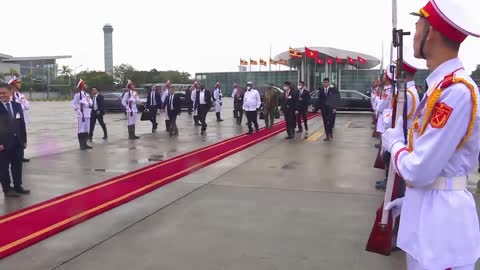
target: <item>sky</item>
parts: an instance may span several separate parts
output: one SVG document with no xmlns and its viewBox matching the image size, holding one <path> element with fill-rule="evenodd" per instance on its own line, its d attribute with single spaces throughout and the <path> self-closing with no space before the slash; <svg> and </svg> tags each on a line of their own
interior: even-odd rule
<svg viewBox="0 0 480 270">
<path fill-rule="evenodd" d="M 381 59 L 383 42 L 385 64 L 389 61 L 392 23 L 391 0 L 344 0 L 322 1 L 305 0 L 287 1 L 248 0 L 234 1 L 204 0 L 200 1 L 188 0 L 163 1 L 141 0 L 132 1 L 116 0 L 86 0 L 80 1 L 44 0 L 22 0 L 15 12 L 2 12 L 2 22 L 14 24 L 6 31 L 16 33 L 12 39 L 1 39 L 0 44 L 0 53 L 16 56 L 72 55 L 72 59 L 60 60 L 59 64 L 69 65 L 77 73 L 84 70 L 104 70 L 103 41 L 103 24 L 110 23 L 113 27 L 113 65 L 127 63 L 139 70 L 176 70 L 188 72 L 193 76 L 197 72 L 238 71 L 239 59 L 269 59 L 271 47 L 272 57 L 293 47 L 315 46 L 322 47 L 332 47 L 364 53 Z M 427 1 L 398 0 L 398 27 L 414 32 L 415 17 L 407 14 L 412 11 L 417 11 Z M 460 56 L 469 73 L 480 63 L 480 39 L 469 37 L 462 45 Z M 251 69 L 258 70 L 258 66 Z"/>
</svg>

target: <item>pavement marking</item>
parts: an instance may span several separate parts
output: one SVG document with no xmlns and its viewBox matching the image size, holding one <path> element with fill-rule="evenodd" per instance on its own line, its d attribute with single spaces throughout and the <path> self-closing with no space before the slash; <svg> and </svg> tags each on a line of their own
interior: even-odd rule
<svg viewBox="0 0 480 270">
<path fill-rule="evenodd" d="M 346 127 L 347 129 L 350 125 L 352 121 L 349 121 L 346 125 L 345 129 Z"/>
<path fill-rule="evenodd" d="M 22 238 L 0 247 L 0 252 L 3 252 L 39 236 L 49 232 L 62 226 L 69 223 L 79 219 L 92 213 L 107 207 L 110 205 L 114 204 L 143 191 L 160 184 L 186 172 L 194 170 L 200 168 L 205 164 L 207 164 L 212 161 L 221 157 L 229 156 L 233 152 L 239 150 L 244 147 L 248 147 L 252 145 L 262 141 L 267 138 L 272 137 L 283 132 L 283 128 L 256 139 L 248 142 L 235 148 L 229 150 L 219 155 L 191 166 L 183 170 L 171 175 L 158 180 L 131 192 L 123 195 L 112 200 L 104 203 L 98 206 L 85 211 L 38 231 L 28 235 Z"/>
<path fill-rule="evenodd" d="M 321 130 L 318 130 L 311 135 L 307 138 L 306 137 L 305 141 L 314 142 L 318 140 L 319 138 L 323 136 L 324 132 L 324 131 L 320 129 Z"/>
</svg>

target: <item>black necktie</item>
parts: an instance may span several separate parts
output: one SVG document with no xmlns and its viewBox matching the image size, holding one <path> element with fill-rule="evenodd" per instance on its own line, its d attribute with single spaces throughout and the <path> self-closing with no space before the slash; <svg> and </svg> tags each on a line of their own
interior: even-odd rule
<svg viewBox="0 0 480 270">
<path fill-rule="evenodd" d="M 11 107 L 11 103 L 10 102 L 6 103 L 6 105 L 7 111 L 11 120 L 13 120 L 14 116 L 13 117 L 13 112 Z"/>
</svg>

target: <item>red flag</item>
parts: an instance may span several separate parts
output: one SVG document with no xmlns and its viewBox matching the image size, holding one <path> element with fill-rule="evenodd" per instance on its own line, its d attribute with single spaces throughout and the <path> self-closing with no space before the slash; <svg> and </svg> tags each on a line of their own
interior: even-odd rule
<svg viewBox="0 0 480 270">
<path fill-rule="evenodd" d="M 362 64 L 364 64 L 368 62 L 363 58 L 359 56 L 357 56 L 358 62 Z"/>
<path fill-rule="evenodd" d="M 336 56 L 336 61 L 338 64 L 342 64 L 343 63 L 343 59 L 341 59 L 337 57 Z"/>
<path fill-rule="evenodd" d="M 240 60 L 240 65 L 248 65 L 248 61 L 241 59 Z"/>
<path fill-rule="evenodd" d="M 313 59 L 319 58 L 318 57 L 318 51 L 312 50 L 308 49 L 310 48 L 305 47 L 305 53 L 306 57 Z"/>
<path fill-rule="evenodd" d="M 325 62 L 324 63 L 323 59 L 319 58 L 316 58 L 315 60 L 317 65 L 318 64 L 323 65 Z"/>
<path fill-rule="evenodd" d="M 333 64 L 333 60 L 331 58 L 327 57 L 326 58 L 326 62 L 329 64 Z"/>
<path fill-rule="evenodd" d="M 355 65 L 355 60 L 352 58 L 348 56 L 347 59 L 348 64 L 353 65 Z"/>
<path fill-rule="evenodd" d="M 266 66 L 267 64 L 268 63 L 264 60 L 260 58 L 259 61 L 260 65 Z"/>
</svg>

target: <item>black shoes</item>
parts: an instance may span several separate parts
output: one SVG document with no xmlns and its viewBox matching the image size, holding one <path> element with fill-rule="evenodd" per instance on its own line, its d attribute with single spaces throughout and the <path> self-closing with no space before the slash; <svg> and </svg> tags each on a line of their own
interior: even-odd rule
<svg viewBox="0 0 480 270">
<path fill-rule="evenodd" d="M 24 189 L 24 188 L 20 186 L 21 187 L 16 187 L 7 191 L 4 193 L 5 197 L 12 198 L 17 198 L 21 196 L 19 195 L 26 195 L 30 194 L 30 190 Z"/>
<path fill-rule="evenodd" d="M 4 191 L 4 196 L 10 198 L 15 198 L 20 197 L 20 194 L 16 193 L 14 190 L 10 190 L 5 192 Z"/>
<path fill-rule="evenodd" d="M 377 182 L 375 187 L 377 187 L 375 188 L 379 190 L 383 190 L 385 191 L 386 189 L 387 181 L 385 180 L 381 181 L 379 181 Z"/>
<path fill-rule="evenodd" d="M 16 193 L 24 195 L 30 194 L 30 190 L 24 189 L 24 188 L 20 186 L 21 187 L 15 187 L 14 190 Z"/>
<path fill-rule="evenodd" d="M 30 162 L 30 159 L 24 158 L 23 158 L 22 162 Z"/>
</svg>

